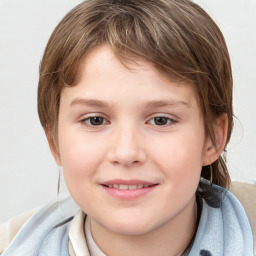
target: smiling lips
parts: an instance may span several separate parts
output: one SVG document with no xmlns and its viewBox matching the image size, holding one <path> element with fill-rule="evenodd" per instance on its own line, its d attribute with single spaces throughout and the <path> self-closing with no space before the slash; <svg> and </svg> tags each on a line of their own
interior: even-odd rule
<svg viewBox="0 0 256 256">
<path fill-rule="evenodd" d="M 156 185 L 154 184 L 151 185 L 147 184 L 143 185 L 145 184 L 132 185 L 118 184 L 112 184 L 108 185 L 103 185 L 109 188 L 113 188 L 123 190 L 134 190 L 139 189 L 146 188 Z"/>
<path fill-rule="evenodd" d="M 158 184 L 156 183 L 152 183 L 144 181 L 138 180 L 132 180 L 128 181 L 120 180 L 113 180 L 105 183 L 101 184 L 105 191 L 110 195 L 115 198 L 123 200 L 134 200 L 144 196 L 145 195 L 152 191 L 156 188 Z"/>
</svg>

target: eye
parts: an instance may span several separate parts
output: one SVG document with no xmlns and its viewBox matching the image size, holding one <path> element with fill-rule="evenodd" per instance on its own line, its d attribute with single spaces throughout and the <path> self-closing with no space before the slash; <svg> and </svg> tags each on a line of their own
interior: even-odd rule
<svg viewBox="0 0 256 256">
<path fill-rule="evenodd" d="M 148 122 L 151 124 L 159 126 L 163 126 L 168 125 L 172 123 L 175 123 L 176 121 L 167 117 L 161 116 L 153 118 Z"/>
<path fill-rule="evenodd" d="M 85 125 L 94 126 L 99 126 L 105 124 L 106 122 L 105 118 L 98 116 L 93 116 L 95 117 L 90 117 L 83 120 L 80 122 L 87 124 Z"/>
</svg>

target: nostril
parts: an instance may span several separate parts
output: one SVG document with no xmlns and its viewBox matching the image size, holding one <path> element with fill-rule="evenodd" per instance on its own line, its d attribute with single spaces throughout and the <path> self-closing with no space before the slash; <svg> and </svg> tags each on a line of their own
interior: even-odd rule
<svg viewBox="0 0 256 256">
<path fill-rule="evenodd" d="M 127 167 L 132 166 L 138 166 L 142 164 L 144 162 L 142 161 L 137 160 L 131 161 L 127 160 L 129 159 L 123 160 L 125 159 L 121 159 L 113 161 L 112 160 L 112 164 L 117 165 L 129 166 Z"/>
</svg>

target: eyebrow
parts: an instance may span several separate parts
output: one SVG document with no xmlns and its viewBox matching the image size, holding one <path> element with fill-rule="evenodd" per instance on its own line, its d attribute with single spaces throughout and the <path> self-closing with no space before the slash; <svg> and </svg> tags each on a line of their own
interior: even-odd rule
<svg viewBox="0 0 256 256">
<path fill-rule="evenodd" d="M 170 107 L 174 107 L 181 106 L 190 107 L 190 104 L 187 102 L 180 100 L 173 99 L 169 100 L 153 100 L 146 103 L 146 107 L 151 108 L 164 107 L 168 106 Z M 103 101 L 98 100 L 94 99 L 86 99 L 80 98 L 76 98 L 71 102 L 70 106 L 79 105 L 86 105 L 96 107 L 105 108 L 103 107 L 108 107 L 109 105 Z"/>
<path fill-rule="evenodd" d="M 170 100 L 155 100 L 148 102 L 146 106 L 149 107 L 155 108 L 156 107 L 163 107 L 167 106 L 172 107 L 183 106 L 190 107 L 190 104 L 187 102 L 180 100 L 172 99 Z"/>
<path fill-rule="evenodd" d="M 99 107 L 105 107 L 109 104 L 107 104 L 102 101 L 97 100 L 93 99 L 86 99 L 80 98 L 76 98 L 71 102 L 70 106 L 79 105 L 85 105 Z"/>
</svg>

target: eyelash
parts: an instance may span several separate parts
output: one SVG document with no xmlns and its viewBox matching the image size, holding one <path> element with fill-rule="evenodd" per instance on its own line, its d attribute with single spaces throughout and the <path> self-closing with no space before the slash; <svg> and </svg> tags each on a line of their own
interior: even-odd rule
<svg viewBox="0 0 256 256">
<path fill-rule="evenodd" d="M 86 126 L 95 127 L 101 126 L 107 123 L 107 122 L 106 118 L 102 117 L 103 116 L 99 116 L 95 115 L 97 116 L 91 116 L 81 120 L 80 123 L 86 125 Z M 93 119 L 97 119 L 96 118 L 100 119 L 104 122 L 103 123 L 96 125 L 92 124 Z M 87 123 L 90 122 L 90 124 Z"/>
<path fill-rule="evenodd" d="M 159 116 L 154 117 L 149 120 L 148 123 L 150 123 L 150 124 L 162 127 L 164 127 L 175 124 L 176 122 L 177 124 L 177 120 L 174 119 L 163 115 L 159 115 Z M 152 121 L 157 122 L 160 120 L 157 121 L 157 119 L 161 119 L 166 121 L 168 123 L 166 124 L 162 124 L 156 125 L 158 124 L 152 124 L 151 121 L 154 120 Z"/>
<path fill-rule="evenodd" d="M 103 126 L 110 123 L 107 119 L 99 115 L 94 115 L 96 116 L 91 116 L 83 119 L 79 121 L 81 124 L 87 126 L 96 128 L 99 127 Z M 148 120 L 146 123 L 154 126 L 165 127 L 176 124 L 178 121 L 172 118 L 168 117 L 164 115 L 158 115 Z M 98 122 L 94 119 L 101 119 L 99 121 L 101 121 L 100 124 L 93 124 L 93 120 L 94 121 Z M 156 122 L 162 121 L 160 120 L 167 122 L 166 124 L 158 124 L 157 126 Z M 151 122 L 153 121 L 154 123 Z"/>
</svg>

